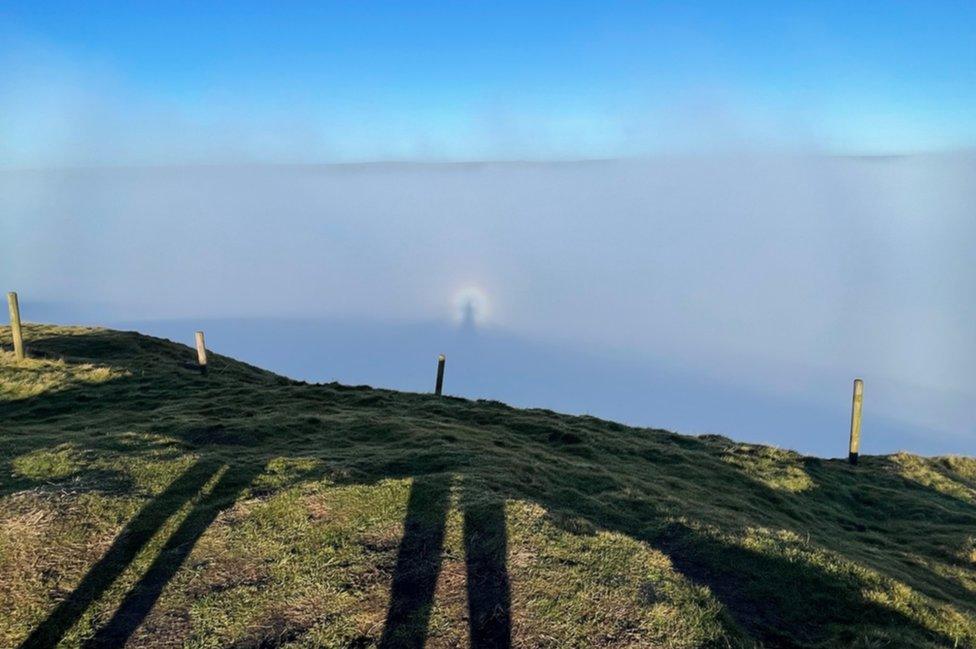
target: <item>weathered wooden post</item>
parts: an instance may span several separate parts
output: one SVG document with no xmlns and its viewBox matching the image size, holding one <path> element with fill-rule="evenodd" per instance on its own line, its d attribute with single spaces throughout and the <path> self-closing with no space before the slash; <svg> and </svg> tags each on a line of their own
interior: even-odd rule
<svg viewBox="0 0 976 649">
<path fill-rule="evenodd" d="M 205 345 L 204 332 L 202 331 L 197 331 L 195 335 L 196 341 L 196 347 L 198 358 L 198 364 L 202 374 L 207 374 L 207 354 Z"/>
<path fill-rule="evenodd" d="M 444 354 L 440 354 L 438 357 L 438 363 L 435 390 L 435 395 L 441 395 L 442 393 L 444 372 L 446 359 Z"/>
<path fill-rule="evenodd" d="M 25 356 L 20 316 L 18 298 L 16 292 L 8 292 L 7 296 L 8 300 L 10 323 L 16 360 L 23 360 Z"/>
<path fill-rule="evenodd" d="M 851 465 L 856 465 L 858 461 L 860 440 L 862 403 L 863 397 L 863 381 L 855 378 L 853 392 L 849 453 L 849 461 Z"/>
</svg>

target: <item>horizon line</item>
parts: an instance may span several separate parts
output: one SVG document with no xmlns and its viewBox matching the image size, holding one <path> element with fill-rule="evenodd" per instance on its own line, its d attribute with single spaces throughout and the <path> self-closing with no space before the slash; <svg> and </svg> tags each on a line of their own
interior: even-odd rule
<svg viewBox="0 0 976 649">
<path fill-rule="evenodd" d="M 254 160 L 248 161 L 104 163 L 49 165 L 21 165 L 0 163 L 0 172 L 82 171 L 225 168 L 259 168 L 263 167 L 357 169 L 409 167 L 454 167 L 458 168 L 488 166 L 577 166 L 619 163 L 647 163 L 671 160 L 760 158 L 807 158 L 881 161 L 929 157 L 944 157 L 976 155 L 976 145 L 944 149 L 921 150 L 898 153 L 834 153 L 818 151 L 785 151 L 751 150 L 704 152 L 677 152 L 632 156 L 586 157 L 572 158 L 496 158 L 474 159 L 418 159 L 400 158 L 365 160 L 308 162 L 292 161 Z"/>
</svg>

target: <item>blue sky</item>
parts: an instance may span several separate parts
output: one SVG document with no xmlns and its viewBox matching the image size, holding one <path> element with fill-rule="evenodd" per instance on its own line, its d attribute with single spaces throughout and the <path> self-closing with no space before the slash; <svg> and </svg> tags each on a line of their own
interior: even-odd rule
<svg viewBox="0 0 976 649">
<path fill-rule="evenodd" d="M 0 5 L 0 112 L 1 164 L 8 166 L 57 166 L 76 163 L 311 162 L 411 159 L 433 160 L 590 158 L 745 148 L 871 154 L 971 148 L 976 142 L 976 2 L 958 2 L 676 3 L 554 2 L 432 3 L 110 3 L 10 2 Z"/>
</svg>

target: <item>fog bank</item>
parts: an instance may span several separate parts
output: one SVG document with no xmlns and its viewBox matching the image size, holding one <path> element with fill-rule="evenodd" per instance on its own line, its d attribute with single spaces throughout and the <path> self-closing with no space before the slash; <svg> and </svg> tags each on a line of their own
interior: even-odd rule
<svg viewBox="0 0 976 649">
<path fill-rule="evenodd" d="M 493 350 L 469 359 L 482 374 L 469 390 L 494 392 L 483 396 L 625 419 L 632 423 L 725 434 L 829 454 L 818 438 L 842 437 L 851 379 L 866 379 L 865 414 L 876 418 L 871 451 L 976 452 L 976 352 L 971 325 L 976 319 L 976 276 L 971 263 L 976 234 L 976 156 L 963 154 L 871 159 L 786 156 L 695 157 L 582 163 L 526 164 L 191 167 L 0 171 L 0 274 L 5 288 L 20 291 L 27 319 L 139 324 L 163 333 L 161 320 L 238 322 L 240 330 L 257 330 L 254 319 L 283 318 L 314 323 L 301 344 L 328 350 L 387 348 L 386 362 L 367 355 L 352 377 L 353 357 L 325 368 L 288 360 L 298 352 L 260 337 L 234 354 L 309 379 L 333 379 L 429 390 L 412 372 L 430 373 L 432 366 L 414 367 L 445 334 L 408 335 L 403 355 L 383 342 L 405 330 L 453 331 L 465 305 L 473 303 L 474 337 L 452 341 L 455 356 L 467 348 Z M 522 352 L 529 381 L 511 378 Z M 226 346 L 235 347 L 234 327 L 224 327 Z M 588 373 L 601 382 L 587 393 Z"/>
</svg>

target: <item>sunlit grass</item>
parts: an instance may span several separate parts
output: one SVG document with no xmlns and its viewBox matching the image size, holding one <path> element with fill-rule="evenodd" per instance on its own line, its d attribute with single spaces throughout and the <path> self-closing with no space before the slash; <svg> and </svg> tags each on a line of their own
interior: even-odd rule
<svg viewBox="0 0 976 649">
<path fill-rule="evenodd" d="M 183 346 L 134 334 L 31 325 L 26 332 L 33 347 L 66 360 L 0 360 L 3 394 L 28 395 L 0 403 L 0 646 L 16 646 L 66 601 L 148 507 L 163 512 L 144 521 L 152 535 L 117 567 L 118 573 L 63 632 L 63 646 L 82 646 L 135 594 L 149 592 L 147 574 L 167 575 L 150 609 L 130 638 L 130 646 L 376 646 L 383 633 L 407 518 L 438 519 L 436 508 L 410 513 L 408 504 L 419 480 L 449 488 L 436 587 L 426 628 L 429 647 L 468 646 L 467 558 L 471 547 L 497 551 L 497 539 L 465 532 L 465 512 L 476 521 L 484 504 L 500 503 L 513 645 L 522 647 L 976 647 L 976 461 L 968 458 L 864 457 L 858 467 L 715 437 L 696 438 L 537 410 L 518 410 L 494 403 L 293 382 L 214 354 L 209 377 L 181 367 L 194 353 Z M 242 487 L 220 491 L 238 475 Z"/>
<path fill-rule="evenodd" d="M 814 483 L 804 469 L 801 456 L 794 452 L 766 446 L 735 444 L 728 448 L 723 459 L 730 464 L 740 469 L 746 476 L 771 488 L 795 493 L 805 491 L 814 487 Z"/>
<path fill-rule="evenodd" d="M 103 383 L 125 375 L 125 372 L 114 368 L 86 363 L 76 364 L 68 364 L 61 360 L 26 358 L 18 361 L 12 352 L 0 350 L 0 402 L 31 398 L 50 391 L 67 389 L 78 385 Z"/>
<path fill-rule="evenodd" d="M 933 461 L 906 453 L 899 453 L 891 457 L 902 476 L 919 484 L 951 496 L 976 503 L 976 458 L 954 457 L 944 457 Z"/>
</svg>

